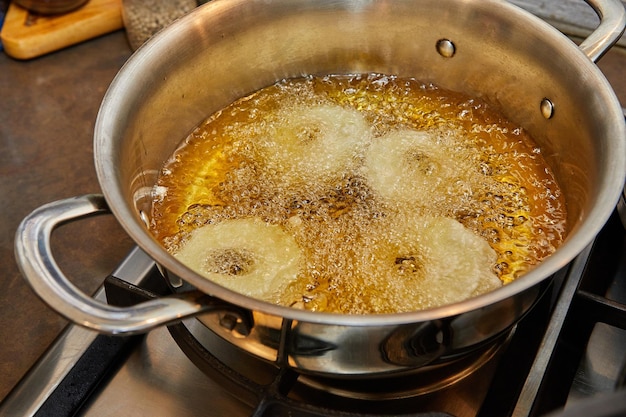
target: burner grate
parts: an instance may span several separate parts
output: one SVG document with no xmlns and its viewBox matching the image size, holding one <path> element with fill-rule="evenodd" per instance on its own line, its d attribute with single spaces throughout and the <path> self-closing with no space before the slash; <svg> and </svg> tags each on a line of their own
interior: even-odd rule
<svg viewBox="0 0 626 417">
<path fill-rule="evenodd" d="M 618 351 L 617 355 L 623 360 L 626 340 L 626 262 L 626 238 L 618 215 L 614 214 L 592 245 L 572 265 L 567 279 L 564 283 L 542 343 L 542 349 L 538 352 L 512 416 L 517 417 L 533 417 L 560 410 L 574 402 L 576 387 L 587 356 L 601 357 L 609 353 L 608 348 Z M 624 404 L 621 412 L 626 414 L 625 394 L 618 393 Z M 618 391 L 621 384 L 616 380 L 610 388 Z M 587 397 L 595 395 L 592 387 L 587 386 Z M 614 327 L 616 331 L 606 332 L 606 325 Z M 607 334 L 613 338 L 608 343 L 605 338 Z"/>
<path fill-rule="evenodd" d="M 384 415 L 391 416 L 391 414 L 369 413 L 358 411 L 347 411 L 337 409 L 333 403 L 328 401 L 327 406 L 321 406 L 293 399 L 289 395 L 295 386 L 300 375 L 296 372 L 288 368 L 277 368 L 274 378 L 269 383 L 259 383 L 238 372 L 226 365 L 204 347 L 183 323 L 169 326 L 170 333 L 187 356 L 211 378 L 218 379 L 228 392 L 254 408 L 253 417 L 287 417 L 296 415 L 300 417 L 380 417 Z M 392 414 L 400 417 L 454 417 L 449 414 L 440 412 L 421 412 L 412 413 Z"/>
<path fill-rule="evenodd" d="M 508 343 L 511 336 L 506 334 L 487 345 L 481 350 L 458 360 L 449 367 L 438 368 L 417 374 L 378 380 L 356 382 L 357 395 L 349 391 L 345 396 L 342 391 L 355 387 L 349 382 L 342 386 L 342 381 L 333 381 L 337 386 L 328 385 L 328 381 L 310 376 L 304 376 L 285 366 L 281 366 L 281 357 L 273 364 L 245 355 L 238 354 L 237 348 L 220 339 L 194 318 L 167 327 L 176 343 L 191 362 L 212 380 L 217 381 L 224 390 L 254 410 L 254 416 L 287 416 L 296 415 L 304 417 L 331 416 L 343 417 L 356 416 L 384 416 L 451 417 L 451 413 L 441 411 L 441 399 L 433 399 L 427 395 L 434 391 L 436 396 L 449 385 L 456 387 L 458 381 L 486 376 L 480 384 L 489 384 L 491 369 L 502 347 Z M 109 277 L 105 283 L 108 301 L 113 304 L 121 302 L 132 304 L 157 295 L 114 277 Z M 374 396 L 377 390 L 372 384 L 377 385 L 383 390 L 390 390 L 388 396 Z M 475 383 L 469 382 L 468 395 L 474 394 L 480 402 L 481 395 L 476 395 Z M 393 386 L 401 386 L 401 396 L 394 395 Z M 224 351 L 234 357 L 235 367 L 232 357 L 224 362 Z M 287 321 L 283 327 L 285 332 L 291 326 Z M 412 389 L 416 392 L 412 395 L 404 394 Z M 407 410 L 419 411 L 407 415 Z M 422 383 L 430 377 L 433 381 Z M 279 340 L 289 340 L 286 336 Z M 446 382 L 446 386 L 441 385 L 442 381 Z M 317 382 L 321 388 L 314 386 Z M 426 412 L 421 410 L 438 410 Z M 366 387 L 362 392 L 358 389 Z M 254 372 L 244 372 L 250 369 Z"/>
</svg>

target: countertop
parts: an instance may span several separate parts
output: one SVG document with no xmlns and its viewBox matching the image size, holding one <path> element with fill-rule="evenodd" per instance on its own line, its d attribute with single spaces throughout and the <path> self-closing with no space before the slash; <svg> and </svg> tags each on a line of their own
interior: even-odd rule
<svg viewBox="0 0 626 417">
<path fill-rule="evenodd" d="M 14 259 L 13 240 L 18 223 L 32 210 L 46 203 L 68 197 L 90 193 L 98 193 L 100 189 L 93 164 L 92 134 L 101 99 L 114 76 L 131 54 L 124 31 L 118 31 L 30 61 L 17 61 L 0 53 L 0 193 L 4 196 L 0 216 L 0 263 L 3 267 L 0 280 L 0 401 L 5 396 L 56 337 L 67 323 L 38 299 L 23 280 Z M 132 248 L 133 243 L 112 216 L 105 215 L 63 226 L 54 234 L 53 245 L 58 263 L 79 287 L 91 294 Z M 622 103 L 626 106 L 626 51 L 615 48 L 601 60 L 599 65 L 613 85 Z"/>
<path fill-rule="evenodd" d="M 92 143 L 94 126 L 100 103 L 109 84 L 131 53 L 124 31 L 118 31 L 30 61 L 16 61 L 0 52 L 0 193 L 4 196 L 0 214 L 0 264 L 3 268 L 0 277 L 0 399 L 6 395 L 60 332 L 67 322 L 41 302 L 24 281 L 14 259 L 13 240 L 18 224 L 32 209 L 55 200 L 100 191 L 93 162 Z M 105 215 L 63 226 L 53 236 L 53 249 L 58 263 L 79 287 L 92 294 L 107 276 L 132 248 L 133 244 L 112 216 Z"/>
</svg>

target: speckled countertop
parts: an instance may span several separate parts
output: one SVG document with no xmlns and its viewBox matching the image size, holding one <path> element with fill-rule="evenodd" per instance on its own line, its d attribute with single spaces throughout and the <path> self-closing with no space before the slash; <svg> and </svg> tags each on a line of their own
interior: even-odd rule
<svg viewBox="0 0 626 417">
<path fill-rule="evenodd" d="M 111 80 L 132 52 L 123 31 L 118 31 L 31 61 L 15 61 L 0 52 L 0 194 L 4 196 L 0 211 L 0 286 L 0 399 L 4 398 L 59 333 L 67 322 L 44 305 L 30 290 L 21 276 L 14 259 L 13 242 L 17 225 L 28 213 L 42 204 L 67 197 L 100 191 L 93 164 L 92 133 L 100 102 Z M 112 216 L 102 216 L 64 226 L 55 233 L 53 241 L 57 261 L 74 282 L 86 292 L 92 293 L 134 245 Z M 626 106 L 626 50 L 614 48 L 599 64 L 613 85 L 622 103 Z"/>
</svg>

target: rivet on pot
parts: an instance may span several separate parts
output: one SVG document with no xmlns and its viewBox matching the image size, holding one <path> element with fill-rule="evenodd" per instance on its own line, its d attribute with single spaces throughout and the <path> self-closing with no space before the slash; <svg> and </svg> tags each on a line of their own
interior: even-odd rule
<svg viewBox="0 0 626 417">
<path fill-rule="evenodd" d="M 541 112 L 544 117 L 544 118 L 549 119 L 553 117 L 554 113 L 554 105 L 549 99 L 545 98 L 541 101 L 540 108 Z"/>
<path fill-rule="evenodd" d="M 447 39 L 441 39 L 437 42 L 436 46 L 438 53 L 442 56 L 446 58 L 450 58 L 454 56 L 456 51 L 456 48 L 453 42 Z"/>
</svg>

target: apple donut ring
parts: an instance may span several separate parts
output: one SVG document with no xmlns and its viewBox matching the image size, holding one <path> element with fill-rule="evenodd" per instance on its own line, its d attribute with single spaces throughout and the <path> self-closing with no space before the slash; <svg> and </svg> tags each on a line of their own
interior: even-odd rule
<svg viewBox="0 0 626 417">
<path fill-rule="evenodd" d="M 400 306 L 403 311 L 425 309 L 461 301 L 499 287 L 503 284 L 493 270 L 497 257 L 495 252 L 484 239 L 480 238 L 456 220 L 444 217 L 420 217 L 416 219 L 396 219 L 397 223 L 392 225 L 388 232 L 374 238 L 375 242 L 371 254 L 367 258 L 371 263 L 373 280 L 370 285 L 385 286 L 378 291 L 384 291 L 386 300 L 392 307 L 381 305 L 373 308 L 392 311 Z"/>
<path fill-rule="evenodd" d="M 278 172 L 283 179 L 291 183 L 297 182 L 312 183 L 329 176 L 344 172 L 352 168 L 362 159 L 364 148 L 369 142 L 371 134 L 371 128 L 362 114 L 356 110 L 329 104 L 300 105 L 290 107 L 283 107 L 276 113 L 276 120 L 268 135 L 260 144 L 261 153 L 267 168 Z"/>
<path fill-rule="evenodd" d="M 280 226 L 267 223 L 257 218 L 245 218 L 225 221 L 219 223 L 206 225 L 194 230 L 178 252 L 173 255 L 183 263 L 198 273 L 215 282 L 237 292 L 268 301 L 298 275 L 301 257 L 300 250 L 293 237 Z"/>
<path fill-rule="evenodd" d="M 412 202 L 429 204 L 434 196 L 446 194 L 445 187 L 452 183 L 463 171 L 462 165 L 447 151 L 447 147 L 437 142 L 437 138 L 431 133 L 408 129 L 401 129 L 392 131 L 380 137 L 373 140 L 367 151 L 364 166 L 364 172 L 372 189 L 385 200 L 400 202 Z"/>
</svg>

